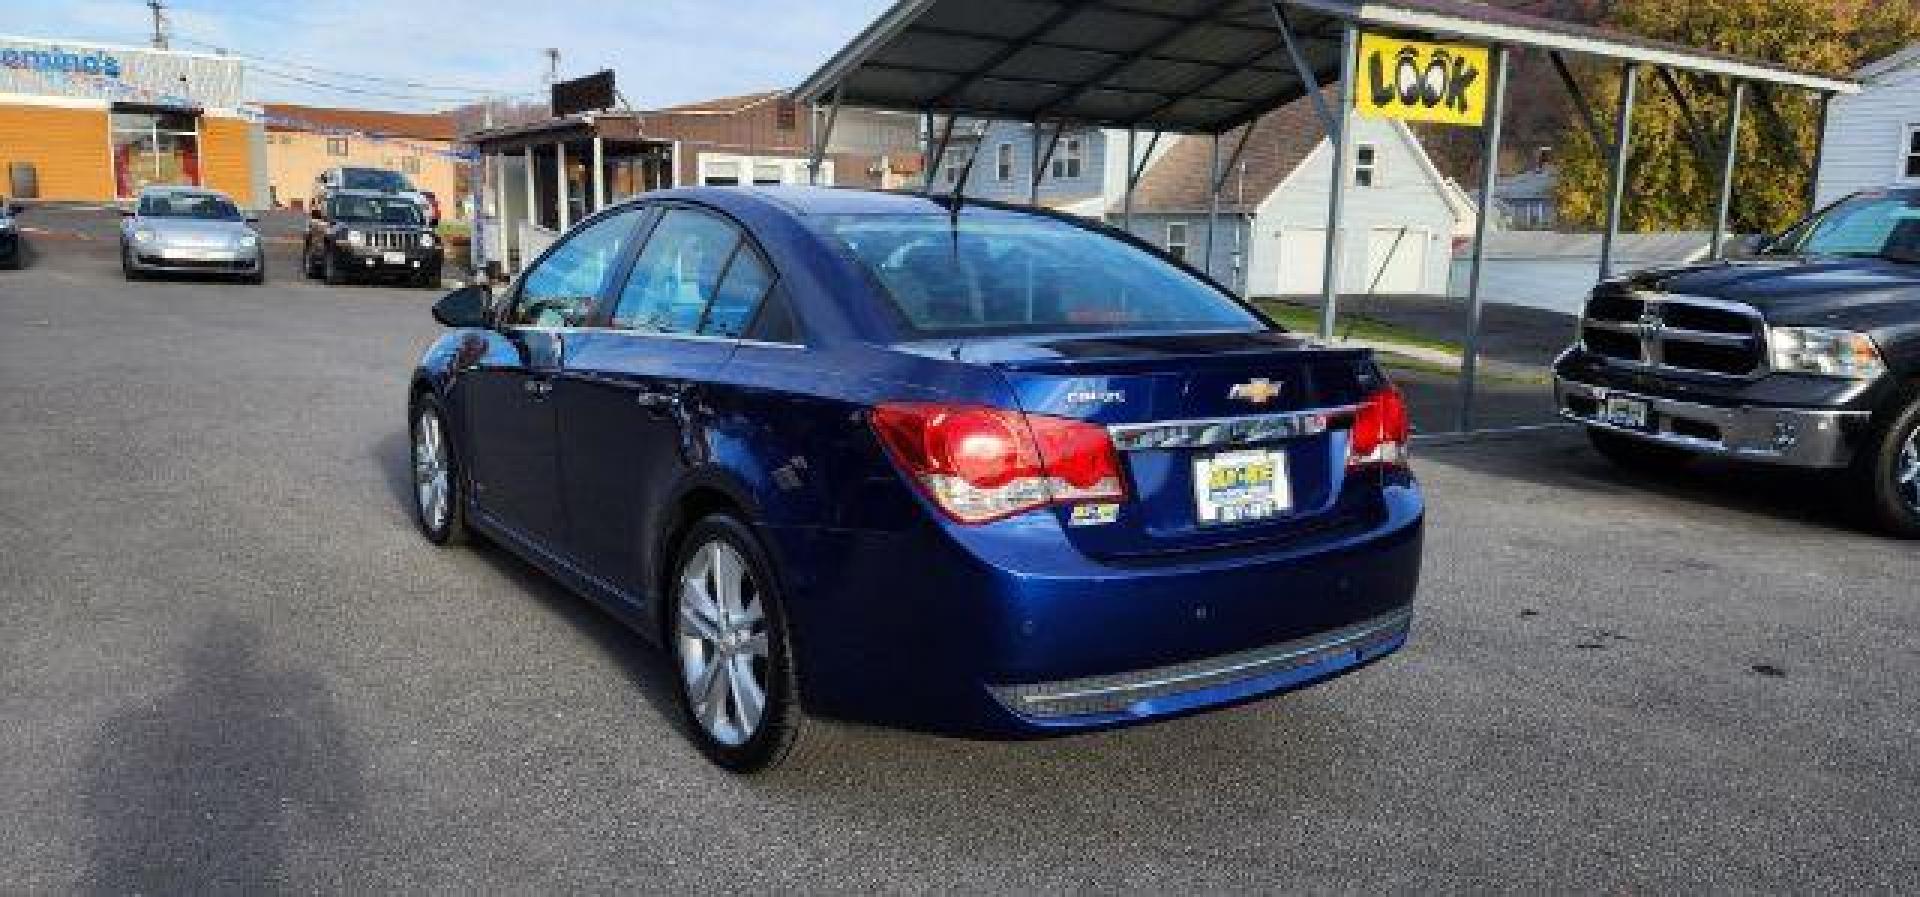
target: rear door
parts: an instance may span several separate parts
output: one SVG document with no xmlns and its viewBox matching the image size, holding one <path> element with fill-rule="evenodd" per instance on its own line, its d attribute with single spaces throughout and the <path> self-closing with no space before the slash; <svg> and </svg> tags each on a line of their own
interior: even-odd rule
<svg viewBox="0 0 1920 897">
<path fill-rule="evenodd" d="M 639 213 L 629 208 L 582 226 L 557 244 L 525 273 L 507 311 L 503 335 L 516 351 L 514 356 L 480 365 L 466 377 L 472 398 L 467 404 L 474 498 L 488 515 L 548 548 L 557 548 L 565 532 L 565 516 L 558 487 L 558 439 L 553 392 L 562 361 L 605 288 L 634 235 Z"/>
<path fill-rule="evenodd" d="M 558 392 L 565 490 L 572 513 L 570 542 L 577 559 L 600 577 L 634 595 L 649 595 L 644 555 L 673 485 L 704 450 L 698 431 L 711 380 L 735 349 L 737 338 L 773 282 L 772 270 L 740 229 L 721 215 L 692 206 L 667 206 L 627 274 L 611 296 L 603 327 L 571 353 Z"/>
</svg>

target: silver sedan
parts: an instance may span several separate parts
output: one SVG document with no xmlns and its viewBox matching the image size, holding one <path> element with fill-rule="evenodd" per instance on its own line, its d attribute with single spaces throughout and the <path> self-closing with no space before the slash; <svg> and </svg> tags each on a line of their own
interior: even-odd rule
<svg viewBox="0 0 1920 897">
<path fill-rule="evenodd" d="M 264 283 L 265 261 L 259 233 L 251 226 L 256 217 L 242 213 L 231 199 L 218 191 L 189 187 L 150 187 L 142 190 L 133 208 L 125 213 L 120 232 L 122 266 L 129 281 L 154 273 L 177 273 L 237 275 L 249 283 Z"/>
</svg>

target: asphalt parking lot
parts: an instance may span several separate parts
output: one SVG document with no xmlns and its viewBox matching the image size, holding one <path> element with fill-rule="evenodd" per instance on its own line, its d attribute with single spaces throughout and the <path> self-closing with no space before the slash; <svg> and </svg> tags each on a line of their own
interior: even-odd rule
<svg viewBox="0 0 1920 897">
<path fill-rule="evenodd" d="M 408 509 L 402 385 L 417 352 L 434 334 L 429 291 L 310 285 L 282 258 L 269 285 L 120 281 L 110 243 L 40 239 L 30 268 L 0 277 L 0 532 L 0 890 L 35 892 L 734 890 L 1767 890 L 1912 889 L 1920 866 L 1920 550 L 1855 528 L 1824 481 L 1714 468 L 1664 480 L 1618 474 L 1566 431 L 1419 448 L 1433 509 L 1417 633 L 1405 652 L 1361 674 L 1278 700 L 1148 728 L 1038 743 L 997 744 L 855 729 L 829 762 L 744 781 L 714 770 L 674 728 L 666 666 L 639 638 L 495 549 L 432 550 L 415 535 Z"/>
</svg>

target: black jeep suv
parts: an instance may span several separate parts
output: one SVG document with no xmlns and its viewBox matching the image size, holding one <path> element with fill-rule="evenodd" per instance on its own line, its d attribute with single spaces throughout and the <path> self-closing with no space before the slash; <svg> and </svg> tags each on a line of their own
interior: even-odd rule
<svg viewBox="0 0 1920 897">
<path fill-rule="evenodd" d="M 1555 362 L 1556 397 L 1562 415 L 1586 426 L 1597 449 L 1617 462 L 1635 466 L 1670 466 L 1700 455 L 1849 473 L 1863 508 L 1891 533 L 1920 539 L 1920 189 L 1895 189 L 1854 195 L 1804 220 L 1747 259 L 1644 271 L 1601 283 L 1587 304 L 1578 341 Z"/>
<path fill-rule="evenodd" d="M 312 208 L 303 246 L 303 266 L 308 277 L 320 277 L 332 285 L 352 279 L 390 279 L 424 287 L 439 287 L 443 262 L 443 248 L 417 202 L 408 197 L 376 191 L 342 190 L 332 191 L 323 202 Z"/>
</svg>

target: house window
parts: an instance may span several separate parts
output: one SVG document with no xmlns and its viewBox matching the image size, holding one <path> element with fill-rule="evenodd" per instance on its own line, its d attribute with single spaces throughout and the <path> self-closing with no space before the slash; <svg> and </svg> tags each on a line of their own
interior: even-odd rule
<svg viewBox="0 0 1920 897">
<path fill-rule="evenodd" d="M 1907 144 L 1904 162 L 1904 178 L 1920 181 L 1920 125 L 1913 125 L 1908 127 L 1907 134 Z"/>
<path fill-rule="evenodd" d="M 1376 144 L 1362 143 L 1355 146 L 1354 183 L 1355 187 L 1373 187 L 1378 181 L 1378 152 Z"/>
<path fill-rule="evenodd" d="M 943 180 L 950 185 L 957 183 L 961 172 L 967 163 L 967 154 L 965 150 L 957 149 L 950 149 L 945 152 L 942 163 L 944 169 Z"/>
<path fill-rule="evenodd" d="M 777 186 L 783 184 L 785 180 L 783 166 L 776 162 L 756 162 L 754 166 L 754 185 L 759 186 Z"/>
<path fill-rule="evenodd" d="M 1084 169 L 1085 146 L 1082 137 L 1069 137 L 1061 140 L 1051 166 L 1052 177 L 1057 180 L 1076 179 L 1082 176 Z"/>
<path fill-rule="evenodd" d="M 408 156 L 401 159 L 401 171 L 406 174 L 418 176 L 421 172 L 422 164 L 419 156 Z"/>
<path fill-rule="evenodd" d="M 1189 247 L 1189 234 L 1187 222 L 1167 222 L 1166 229 L 1165 248 L 1169 255 L 1177 259 L 1186 260 Z"/>
<path fill-rule="evenodd" d="M 738 186 L 740 182 L 740 164 L 736 159 L 707 160 L 703 165 L 702 184 L 708 186 Z"/>
<path fill-rule="evenodd" d="M 998 145 L 996 152 L 996 179 L 1002 182 L 1012 181 L 1013 177 L 1013 144 L 1003 142 Z"/>
<path fill-rule="evenodd" d="M 326 148 L 328 156 L 343 157 L 349 155 L 349 142 L 347 137 L 331 137 L 326 140 Z"/>
</svg>

